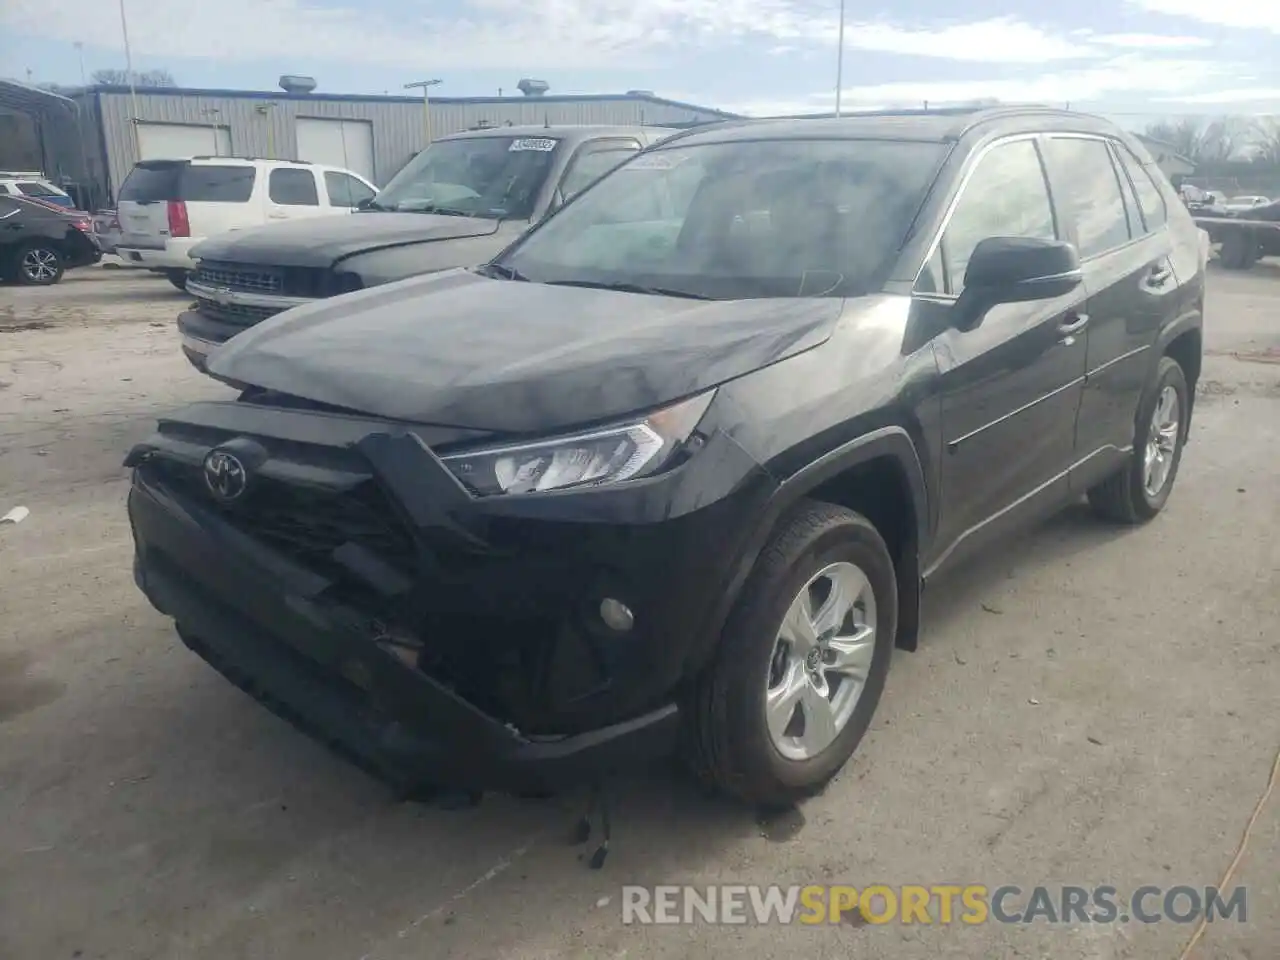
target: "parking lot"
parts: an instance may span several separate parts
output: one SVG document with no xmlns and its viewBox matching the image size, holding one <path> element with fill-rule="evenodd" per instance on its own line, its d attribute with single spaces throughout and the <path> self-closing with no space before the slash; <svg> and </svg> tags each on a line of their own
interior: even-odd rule
<svg viewBox="0 0 1280 960">
<path fill-rule="evenodd" d="M 172 323 L 185 298 L 162 278 L 86 267 L 51 289 L 0 288 L 0 513 L 23 504 L 31 515 L 0 533 L 0 958 L 217 958 L 582 960 L 739 958 L 1162 958 L 1177 960 L 1192 928 L 1174 923 L 1044 925 L 623 926 L 620 914 L 622 884 L 936 884 L 1216 885 L 1269 776 L 1280 732 L 1280 267 L 1265 263 L 1245 275 L 1213 270 L 1196 420 L 1169 509 L 1146 528 L 1117 531 L 1076 509 L 930 589 L 920 652 L 897 656 L 876 722 L 857 756 L 825 793 L 789 816 L 766 817 L 702 796 L 682 774 L 660 772 L 623 784 L 615 814 L 614 849 L 603 871 L 589 871 L 568 839 L 581 797 L 537 801 L 492 797 L 476 808 L 453 812 L 395 800 L 386 790 L 263 710 L 186 650 L 133 586 L 122 455 L 163 413 L 191 400 L 231 396 L 186 366 Z M 1193 957 L 1274 960 L 1280 939 L 1280 796 L 1263 813 L 1233 882 L 1248 886 L 1248 921 L 1212 923 Z"/>
</svg>

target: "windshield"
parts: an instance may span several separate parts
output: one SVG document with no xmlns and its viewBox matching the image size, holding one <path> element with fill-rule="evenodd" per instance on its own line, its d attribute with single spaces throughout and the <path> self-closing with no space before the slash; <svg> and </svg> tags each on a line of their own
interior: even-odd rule
<svg viewBox="0 0 1280 960">
<path fill-rule="evenodd" d="M 494 137 L 458 138 L 435 142 L 415 158 L 380 191 L 373 204 L 374 209 L 401 211 L 453 213 L 488 218 L 529 219 L 550 169 L 559 141 L 553 138 L 533 137 Z"/>
<path fill-rule="evenodd" d="M 50 187 L 40 183 L 34 182 L 19 182 L 15 184 L 20 191 L 26 196 L 61 199 L 64 195 L 59 191 L 55 190 Z"/>
<path fill-rule="evenodd" d="M 860 295 L 870 291 L 897 252 L 946 153 L 944 144 L 860 140 L 782 140 L 675 146 L 644 153 L 604 177 L 496 261 L 507 274 L 531 281 L 631 288 L 718 299 Z"/>
</svg>

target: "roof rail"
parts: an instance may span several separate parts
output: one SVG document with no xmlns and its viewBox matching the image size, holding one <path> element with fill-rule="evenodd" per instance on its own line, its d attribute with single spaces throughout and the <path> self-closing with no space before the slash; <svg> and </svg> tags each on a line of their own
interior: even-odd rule
<svg viewBox="0 0 1280 960">
<path fill-rule="evenodd" d="M 312 161 L 283 158 L 271 158 L 230 154 L 220 154 L 216 155 L 194 155 L 187 159 L 196 160 L 234 160 L 272 162 L 300 165 L 312 165 Z"/>
<path fill-rule="evenodd" d="M 1003 105 L 981 108 L 970 112 L 972 115 L 969 123 L 961 125 L 955 132 L 956 137 L 962 136 L 980 124 L 990 121 L 1013 116 L 1042 115 L 1088 117 L 1094 119 L 1100 119 L 1093 115 L 1054 106 L 1029 104 L 1027 105 Z"/>
<path fill-rule="evenodd" d="M 662 139 L 657 143 L 665 147 L 672 143 L 709 129 L 717 130 L 748 125 L 761 122 L 758 118 L 732 118 L 728 119 L 707 121 L 683 128 L 676 128 L 678 131 Z"/>
</svg>

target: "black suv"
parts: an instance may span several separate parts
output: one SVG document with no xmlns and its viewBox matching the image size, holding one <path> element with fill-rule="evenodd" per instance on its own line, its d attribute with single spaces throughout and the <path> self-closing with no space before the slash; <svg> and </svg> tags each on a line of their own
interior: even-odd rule
<svg viewBox="0 0 1280 960">
<path fill-rule="evenodd" d="M 675 136 L 609 173 L 485 266 L 430 275 L 298 308 L 243 333 L 212 357 L 211 372 L 243 388 L 237 401 L 198 404 L 169 418 L 129 455 L 137 583 L 192 649 L 266 703 L 399 783 L 439 781 L 476 789 L 545 789 L 680 750 L 721 790 L 756 803 L 788 803 L 817 789 L 845 764 L 868 728 L 896 647 L 915 648 L 922 584 L 1002 533 L 1085 495 L 1103 517 L 1134 524 L 1159 514 L 1175 481 L 1200 369 L 1205 266 L 1197 231 L 1169 183 L 1135 139 L 1100 119 L 1042 108 L 731 123 Z"/>
<path fill-rule="evenodd" d="M 27 285 L 45 286 L 59 283 L 67 269 L 97 263 L 102 255 L 93 237 L 92 223 L 87 213 L 62 208 L 39 200 L 13 196 L 0 197 L 0 276 Z"/>
</svg>

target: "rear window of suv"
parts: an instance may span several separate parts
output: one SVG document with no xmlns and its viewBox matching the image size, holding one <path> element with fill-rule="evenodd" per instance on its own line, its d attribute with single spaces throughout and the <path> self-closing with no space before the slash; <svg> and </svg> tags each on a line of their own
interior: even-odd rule
<svg viewBox="0 0 1280 960">
<path fill-rule="evenodd" d="M 244 203 L 250 199 L 256 176 L 256 167 L 244 165 L 193 164 L 183 162 L 144 162 L 137 164 L 121 187 L 118 201 L 130 201 L 142 203 L 170 201 Z"/>
</svg>

